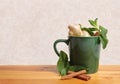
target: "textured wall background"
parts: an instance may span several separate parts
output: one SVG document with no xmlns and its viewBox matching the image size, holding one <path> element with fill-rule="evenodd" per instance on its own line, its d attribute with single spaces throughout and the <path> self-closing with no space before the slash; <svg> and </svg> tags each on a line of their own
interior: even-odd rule
<svg viewBox="0 0 120 84">
<path fill-rule="evenodd" d="M 68 29 L 67 28 L 68 24 L 75 23 L 80 23 L 84 25 L 85 26 L 89 26 L 88 21 L 88 19 L 92 19 L 99 18 L 99 23 L 104 26 L 109 30 L 108 36 L 109 38 L 109 42 L 108 47 L 104 50 L 101 51 L 100 64 L 120 64 L 120 33 L 119 31 L 120 27 L 120 1 L 118 0 L 66 0 L 0 0 L 0 64 L 56 64 L 56 62 L 58 58 L 56 54 L 54 53 L 53 48 L 53 43 L 56 39 L 63 38 L 67 38 Z M 64 49 L 62 50 L 68 51 L 66 46 L 64 45 L 66 44 L 61 44 L 61 46 L 58 45 L 59 49 Z"/>
</svg>

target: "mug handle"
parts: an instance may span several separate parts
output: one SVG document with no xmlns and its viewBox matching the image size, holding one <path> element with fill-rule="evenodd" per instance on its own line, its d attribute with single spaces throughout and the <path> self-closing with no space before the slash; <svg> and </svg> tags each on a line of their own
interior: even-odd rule
<svg viewBox="0 0 120 84">
<path fill-rule="evenodd" d="M 59 56 L 60 54 L 57 49 L 57 44 L 61 42 L 63 42 L 68 45 L 69 44 L 69 40 L 65 39 L 59 39 L 55 41 L 54 44 L 53 48 L 54 48 L 55 53 Z"/>
</svg>

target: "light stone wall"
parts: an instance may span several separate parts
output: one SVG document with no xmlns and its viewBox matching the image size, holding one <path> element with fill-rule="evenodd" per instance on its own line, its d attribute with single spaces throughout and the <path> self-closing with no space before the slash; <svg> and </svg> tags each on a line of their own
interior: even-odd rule
<svg viewBox="0 0 120 84">
<path fill-rule="evenodd" d="M 62 38 L 66 39 L 68 35 L 68 30 L 67 28 L 68 24 L 74 23 L 76 24 L 80 23 L 84 25 L 85 26 L 89 26 L 88 21 L 88 19 L 92 19 L 99 18 L 99 23 L 107 28 L 109 31 L 108 33 L 109 43 L 106 49 L 105 50 L 101 50 L 100 63 L 101 64 L 120 64 L 120 11 L 120 0 L 0 0 L 0 65 L 4 65 L 3 64 L 7 65 L 18 64 L 22 65 L 23 64 L 56 64 L 58 58 L 53 49 L 53 44 L 56 39 Z M 64 50 L 68 52 L 67 46 L 66 45 L 62 43 L 58 45 L 58 49 L 60 50 Z"/>
</svg>

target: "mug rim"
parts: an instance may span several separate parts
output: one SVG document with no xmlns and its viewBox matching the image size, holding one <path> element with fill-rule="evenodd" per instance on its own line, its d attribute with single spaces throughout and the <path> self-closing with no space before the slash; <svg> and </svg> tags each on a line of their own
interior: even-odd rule
<svg viewBox="0 0 120 84">
<path fill-rule="evenodd" d="M 98 38 L 100 36 L 86 36 L 88 37 L 82 36 L 69 36 L 67 37 L 78 38 Z"/>
</svg>

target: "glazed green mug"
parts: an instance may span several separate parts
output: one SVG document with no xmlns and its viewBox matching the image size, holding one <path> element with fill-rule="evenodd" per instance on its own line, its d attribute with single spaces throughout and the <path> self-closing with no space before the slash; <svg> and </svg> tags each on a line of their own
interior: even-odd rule
<svg viewBox="0 0 120 84">
<path fill-rule="evenodd" d="M 63 42 L 68 45 L 69 49 L 70 64 L 73 65 L 79 65 L 87 68 L 88 69 L 87 73 L 94 73 L 98 71 L 99 64 L 100 50 L 100 44 L 101 44 L 100 40 L 98 36 L 85 37 L 81 37 L 69 36 L 68 39 L 59 39 L 54 42 L 54 48 L 55 52 L 59 57 L 59 53 L 57 49 L 57 44 L 61 42 Z"/>
</svg>

